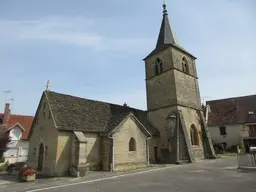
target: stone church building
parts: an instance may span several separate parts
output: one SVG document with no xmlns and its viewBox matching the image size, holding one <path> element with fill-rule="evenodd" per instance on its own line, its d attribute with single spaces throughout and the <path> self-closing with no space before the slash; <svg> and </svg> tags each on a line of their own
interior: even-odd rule
<svg viewBox="0 0 256 192">
<path fill-rule="evenodd" d="M 200 95 L 195 61 L 195 57 L 179 45 L 177 40 L 168 20 L 166 5 L 163 5 L 163 18 L 156 47 L 145 59 L 147 106 L 147 111 L 131 108 L 126 105 L 119 105 L 86 99 L 54 92 L 47 90 L 43 92 L 33 123 L 30 133 L 30 145 L 28 157 L 28 164 L 47 175 L 52 176 L 61 176 L 66 175 L 83 176 L 87 170 L 121 171 L 146 166 L 151 163 L 177 163 L 192 162 L 207 158 L 214 158 L 215 156 L 210 137 L 206 127 L 201 107 Z"/>
</svg>

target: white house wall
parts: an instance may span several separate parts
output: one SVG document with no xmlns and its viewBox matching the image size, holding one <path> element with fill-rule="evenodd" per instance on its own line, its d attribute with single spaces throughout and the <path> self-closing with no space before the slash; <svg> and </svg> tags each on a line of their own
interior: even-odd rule
<svg viewBox="0 0 256 192">
<path fill-rule="evenodd" d="M 9 135 L 11 137 L 11 141 L 10 142 L 7 146 L 9 149 L 4 153 L 4 157 L 8 159 L 9 164 L 12 163 L 14 163 L 18 161 L 22 161 L 22 162 L 27 160 L 29 144 L 29 141 L 23 140 L 21 140 L 22 134 L 22 129 L 18 126 L 16 126 L 10 130 Z"/>
<path fill-rule="evenodd" d="M 232 147 L 230 146 L 236 145 L 238 144 L 241 138 L 243 131 L 243 125 L 238 124 L 236 125 L 226 125 L 226 131 L 227 135 L 224 136 L 220 135 L 220 133 L 219 126 L 210 126 L 208 127 L 213 143 L 213 144 L 222 143 L 227 143 L 227 147 Z"/>
<path fill-rule="evenodd" d="M 22 135 L 22 129 L 18 126 L 16 125 L 15 127 L 10 130 L 9 135 L 11 138 L 11 140 L 20 140 L 20 139 Z"/>
</svg>

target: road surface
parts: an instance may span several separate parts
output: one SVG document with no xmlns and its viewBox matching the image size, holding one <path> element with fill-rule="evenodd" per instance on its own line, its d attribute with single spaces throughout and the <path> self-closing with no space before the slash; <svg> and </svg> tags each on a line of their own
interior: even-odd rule
<svg viewBox="0 0 256 192">
<path fill-rule="evenodd" d="M 24 182 L 18 189 L 15 183 L 16 188 L 12 188 L 10 185 L 4 188 L 0 188 L 0 192 L 6 190 L 18 191 L 37 192 L 41 191 L 52 192 L 114 192 L 112 191 L 121 192 L 157 192 L 155 191 L 164 192 L 208 192 L 244 192 L 242 191 L 251 192 L 256 191 L 256 172 L 243 172 L 237 169 L 237 161 L 235 157 L 229 157 L 215 160 L 208 160 L 193 164 L 189 164 L 178 166 L 171 166 L 147 170 L 141 172 L 121 174 L 111 175 L 104 178 L 96 178 L 88 180 L 80 180 L 77 182 L 72 181 L 68 182 L 55 184 L 49 182 L 49 184 L 45 183 L 41 185 L 36 185 L 25 188 L 26 184 Z"/>
</svg>

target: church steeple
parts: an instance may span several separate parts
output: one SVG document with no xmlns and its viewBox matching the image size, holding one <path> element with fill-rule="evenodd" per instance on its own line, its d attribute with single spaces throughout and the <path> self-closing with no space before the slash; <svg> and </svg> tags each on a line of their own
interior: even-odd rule
<svg viewBox="0 0 256 192">
<path fill-rule="evenodd" d="M 175 35 L 175 33 L 171 26 L 169 22 L 168 15 L 166 7 L 166 4 L 163 4 L 163 17 L 161 26 L 160 30 L 156 47 L 156 49 L 160 49 L 166 46 L 166 45 L 173 44 L 178 45 L 178 41 Z"/>
</svg>

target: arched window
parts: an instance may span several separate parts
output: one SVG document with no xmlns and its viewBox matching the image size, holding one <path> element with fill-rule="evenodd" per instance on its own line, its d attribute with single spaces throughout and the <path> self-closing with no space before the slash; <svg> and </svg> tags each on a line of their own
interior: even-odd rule
<svg viewBox="0 0 256 192">
<path fill-rule="evenodd" d="M 184 56 L 182 59 L 182 71 L 186 73 L 189 73 L 188 63 L 186 58 Z"/>
<path fill-rule="evenodd" d="M 163 63 L 162 62 L 158 57 L 155 62 L 155 74 L 158 75 L 162 73 L 163 73 Z"/>
<path fill-rule="evenodd" d="M 198 134 L 197 130 L 194 124 L 192 124 L 190 128 L 190 133 L 191 141 L 191 145 L 199 145 Z"/>
<path fill-rule="evenodd" d="M 129 151 L 136 151 L 136 142 L 134 138 L 132 138 L 134 137 L 130 138 L 129 145 Z"/>
</svg>

